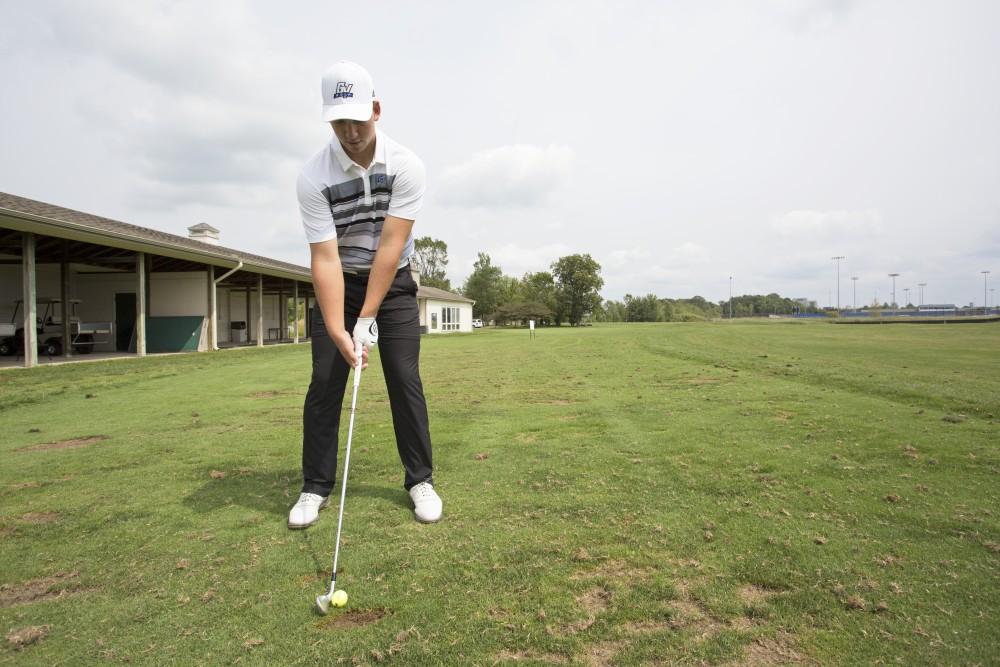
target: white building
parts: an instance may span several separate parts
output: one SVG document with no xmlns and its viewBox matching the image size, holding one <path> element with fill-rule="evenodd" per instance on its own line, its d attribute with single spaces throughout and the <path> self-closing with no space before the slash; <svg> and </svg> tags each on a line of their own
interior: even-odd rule
<svg viewBox="0 0 1000 667">
<path fill-rule="evenodd" d="M 436 288 L 423 286 L 419 286 L 417 294 L 421 331 L 429 334 L 459 332 L 472 332 L 472 307 L 475 301 L 464 296 Z"/>
</svg>

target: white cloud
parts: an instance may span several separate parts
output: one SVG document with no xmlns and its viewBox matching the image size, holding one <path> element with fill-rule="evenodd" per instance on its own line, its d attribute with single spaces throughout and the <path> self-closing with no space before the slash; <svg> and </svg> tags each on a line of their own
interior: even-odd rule
<svg viewBox="0 0 1000 667">
<path fill-rule="evenodd" d="M 877 236 L 883 232 L 883 222 L 881 213 L 876 210 L 853 211 L 847 210 L 822 211 L 812 210 L 793 210 L 771 220 L 771 228 L 781 236 L 796 238 L 823 239 L 849 234 L 855 237 L 864 236 Z"/>
<path fill-rule="evenodd" d="M 517 144 L 490 149 L 477 153 L 464 163 L 446 168 L 439 177 L 438 198 L 443 204 L 461 207 L 522 208 L 546 204 L 551 194 L 561 186 L 570 171 L 574 156 L 573 150 L 569 147 L 552 145 L 542 147 L 531 145 Z"/>
<path fill-rule="evenodd" d="M 771 7 L 786 23 L 796 31 L 811 32 L 822 32 L 831 28 L 849 13 L 855 4 L 855 0 L 771 0 Z"/>
</svg>

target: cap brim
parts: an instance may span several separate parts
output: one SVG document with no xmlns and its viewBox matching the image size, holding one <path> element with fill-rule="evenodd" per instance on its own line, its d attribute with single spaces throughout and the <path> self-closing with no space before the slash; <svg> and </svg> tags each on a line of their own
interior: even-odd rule
<svg viewBox="0 0 1000 667">
<path fill-rule="evenodd" d="M 323 121 L 328 122 L 338 120 L 343 120 L 366 121 L 370 120 L 373 114 L 373 103 L 370 102 L 362 104 L 349 104 L 327 105 L 323 106 Z"/>
</svg>

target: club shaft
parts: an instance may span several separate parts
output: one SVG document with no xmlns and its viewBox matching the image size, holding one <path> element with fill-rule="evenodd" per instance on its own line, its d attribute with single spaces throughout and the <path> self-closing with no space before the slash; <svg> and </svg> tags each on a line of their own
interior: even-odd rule
<svg viewBox="0 0 1000 667">
<path fill-rule="evenodd" d="M 335 586 L 340 544 L 347 484 L 352 442 L 357 396 L 360 382 L 361 366 L 359 358 L 359 363 L 354 370 L 354 382 L 350 413 L 349 425 L 342 484 L 335 549 L 331 579 L 330 595 L 332 595 Z"/>
</svg>

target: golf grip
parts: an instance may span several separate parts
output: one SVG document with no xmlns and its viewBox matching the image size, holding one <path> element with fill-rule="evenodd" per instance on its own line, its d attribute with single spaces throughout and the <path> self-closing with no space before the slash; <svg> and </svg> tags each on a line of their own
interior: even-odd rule
<svg viewBox="0 0 1000 667">
<path fill-rule="evenodd" d="M 330 595 L 334 590 L 336 579 L 345 499 L 351 450 L 357 396 L 362 368 L 362 357 L 359 345 L 356 349 L 358 363 L 354 370 L 354 380 L 350 414 L 349 427 L 342 484 L 335 549 L 331 579 Z"/>
</svg>

